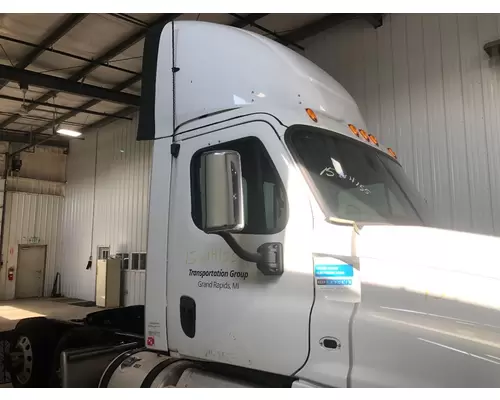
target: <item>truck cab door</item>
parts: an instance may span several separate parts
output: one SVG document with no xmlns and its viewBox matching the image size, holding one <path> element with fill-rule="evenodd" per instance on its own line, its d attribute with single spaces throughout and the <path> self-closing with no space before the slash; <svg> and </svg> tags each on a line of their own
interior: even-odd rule
<svg viewBox="0 0 500 400">
<path fill-rule="evenodd" d="M 266 121 L 253 121 L 221 129 L 180 141 L 180 153 L 173 163 L 169 222 L 167 290 L 167 331 L 170 349 L 180 355 L 287 375 L 291 375 L 302 367 L 307 360 L 309 351 L 309 320 L 314 297 L 311 250 L 312 217 L 309 199 L 294 169 L 289 168 L 291 161 L 272 124 Z M 213 150 L 234 150 L 240 154 L 244 195 L 245 227 L 241 232 L 232 235 L 238 244 L 247 251 L 254 252 L 264 243 L 278 242 L 283 245 L 284 272 L 278 276 L 264 275 L 254 263 L 244 261 L 237 256 L 221 236 L 206 233 L 201 229 L 200 158 L 204 152 Z"/>
</svg>

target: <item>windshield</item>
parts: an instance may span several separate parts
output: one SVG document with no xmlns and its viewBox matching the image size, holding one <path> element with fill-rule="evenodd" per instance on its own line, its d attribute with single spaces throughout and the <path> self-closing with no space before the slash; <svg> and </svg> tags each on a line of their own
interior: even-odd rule
<svg viewBox="0 0 500 400">
<path fill-rule="evenodd" d="M 374 223 L 416 225 L 425 225 L 428 220 L 426 203 L 408 179 L 399 163 L 383 152 L 345 136 L 321 129 L 305 126 L 293 126 L 286 134 L 286 141 L 325 213 L 330 217 L 351 220 L 361 223 Z"/>
</svg>

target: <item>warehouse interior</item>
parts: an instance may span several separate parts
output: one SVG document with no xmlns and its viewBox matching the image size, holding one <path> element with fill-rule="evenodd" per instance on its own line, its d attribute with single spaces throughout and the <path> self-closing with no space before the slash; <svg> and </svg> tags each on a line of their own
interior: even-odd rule
<svg viewBox="0 0 500 400">
<path fill-rule="evenodd" d="M 61 296 L 91 303 L 95 301 L 96 261 L 105 258 L 118 259 L 122 270 L 121 305 L 143 304 L 145 297 L 145 275 L 147 268 L 147 231 L 152 151 L 152 143 L 136 141 L 141 83 L 142 52 L 145 34 L 153 26 L 171 21 L 194 20 L 225 24 L 259 33 L 280 43 L 307 57 L 335 78 L 356 100 L 370 130 L 386 145 L 394 149 L 402 166 L 435 213 L 435 224 L 439 227 L 494 236 L 500 235 L 500 116 L 500 64 L 498 60 L 500 16 L 496 14 L 423 14 L 36 14 L 0 14 L 0 130 L 2 223 L 0 277 L 0 300 Z M 75 138 L 60 133 L 65 131 L 79 131 L 81 136 Z"/>
<path fill-rule="evenodd" d="M 21 14 L 2 13 L 0 25 L 0 387 L 354 387 L 497 386 L 500 351 L 497 251 L 500 239 L 500 14 L 371 14 L 231 13 L 147 14 L 143 13 Z M 185 24 L 176 31 L 162 28 L 172 22 L 193 21 L 223 25 Z M 262 35 L 270 41 L 228 27 Z M 422 218 L 423 204 L 432 217 Z"/>
</svg>

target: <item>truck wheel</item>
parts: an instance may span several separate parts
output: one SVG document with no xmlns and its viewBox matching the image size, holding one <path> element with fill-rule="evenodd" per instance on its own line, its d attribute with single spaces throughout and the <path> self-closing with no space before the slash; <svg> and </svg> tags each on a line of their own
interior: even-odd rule
<svg viewBox="0 0 500 400">
<path fill-rule="evenodd" d="M 48 386 L 50 370 L 52 360 L 51 356 L 56 344 L 57 336 L 53 324 L 48 320 L 41 318 L 25 321 L 17 325 L 15 329 L 12 333 L 10 348 L 10 359 L 9 368 L 13 387 L 42 388 Z"/>
<path fill-rule="evenodd" d="M 114 338 L 112 333 L 101 329 L 97 327 L 85 326 L 71 329 L 62 336 L 58 342 L 53 353 L 53 357 L 50 380 L 50 387 L 54 388 L 58 387 L 62 387 L 60 365 L 60 357 L 62 352 L 69 349 L 74 349 L 86 347 L 104 345 L 112 343 Z"/>
</svg>

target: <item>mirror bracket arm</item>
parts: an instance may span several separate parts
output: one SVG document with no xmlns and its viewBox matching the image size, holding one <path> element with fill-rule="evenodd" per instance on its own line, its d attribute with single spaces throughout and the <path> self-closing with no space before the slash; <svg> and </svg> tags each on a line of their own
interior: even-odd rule
<svg viewBox="0 0 500 400">
<path fill-rule="evenodd" d="M 281 243 L 276 242 L 263 244 L 257 249 L 257 253 L 253 253 L 246 250 L 241 247 L 230 233 L 226 232 L 218 232 L 217 234 L 226 241 L 229 246 L 239 257 L 245 261 L 255 263 L 257 264 L 257 268 L 265 275 L 272 276 L 277 276 L 282 275 L 284 271 L 283 254 L 283 247 Z"/>
<path fill-rule="evenodd" d="M 218 232 L 217 234 L 224 239 L 229 246 L 239 257 L 245 261 L 255 263 L 259 263 L 262 257 L 260 253 L 254 253 L 247 251 L 241 247 L 230 233 L 226 232 Z"/>
</svg>

